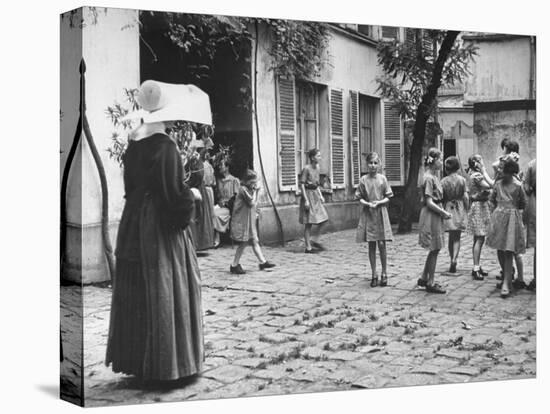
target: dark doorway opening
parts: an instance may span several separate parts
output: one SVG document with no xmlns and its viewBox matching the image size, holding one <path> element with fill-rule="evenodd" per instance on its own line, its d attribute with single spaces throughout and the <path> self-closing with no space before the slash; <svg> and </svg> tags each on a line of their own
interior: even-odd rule
<svg viewBox="0 0 550 414">
<path fill-rule="evenodd" d="M 253 152 L 252 115 L 250 100 L 251 83 L 250 56 L 251 47 L 249 41 L 238 46 L 220 44 L 216 49 L 213 59 L 205 65 L 203 52 L 199 47 L 197 51 L 186 52 L 170 38 L 167 14 L 160 12 L 140 12 L 140 74 L 142 82 L 151 79 L 163 82 L 183 84 L 194 84 L 209 94 L 215 132 L 212 138 L 215 145 L 212 152 L 217 152 L 220 145 L 231 148 L 231 156 L 230 173 L 239 178 L 243 176 L 247 168 L 253 169 Z M 202 17 L 213 17 L 181 13 L 176 17 L 179 24 L 200 24 Z"/>
</svg>

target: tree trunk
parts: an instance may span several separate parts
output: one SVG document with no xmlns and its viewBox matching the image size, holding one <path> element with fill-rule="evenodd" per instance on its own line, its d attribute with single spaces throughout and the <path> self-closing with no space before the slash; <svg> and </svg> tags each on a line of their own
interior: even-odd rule
<svg viewBox="0 0 550 414">
<path fill-rule="evenodd" d="M 418 175 L 422 157 L 422 153 L 426 132 L 426 127 L 430 114 L 430 110 L 436 99 L 438 90 L 441 85 L 441 79 L 444 65 L 447 59 L 457 37 L 460 32 L 456 31 L 448 31 L 445 36 L 435 63 L 431 81 L 424 95 L 423 95 L 417 111 L 413 133 L 413 139 L 410 152 L 409 172 L 405 189 L 404 200 L 402 205 L 398 231 L 400 233 L 410 232 L 412 227 L 412 210 L 409 206 L 417 204 L 417 189 Z"/>
</svg>

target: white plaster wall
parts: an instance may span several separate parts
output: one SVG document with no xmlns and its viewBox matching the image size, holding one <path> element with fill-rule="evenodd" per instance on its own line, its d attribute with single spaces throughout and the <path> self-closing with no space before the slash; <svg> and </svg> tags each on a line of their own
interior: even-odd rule
<svg viewBox="0 0 550 414">
<path fill-rule="evenodd" d="M 108 156 L 107 149 L 110 145 L 113 128 L 111 121 L 105 115 L 106 108 L 116 102 L 124 102 L 123 88 L 131 88 L 138 87 L 140 82 L 139 67 L 139 31 L 137 10 L 98 8 L 97 24 L 86 24 L 83 30 L 83 54 L 86 64 L 86 112 L 93 137 L 103 162 L 106 171 L 109 189 L 109 203 L 110 221 L 117 221 L 120 217 L 123 205 L 123 189 L 122 172 L 120 166 Z M 82 201 L 83 207 L 82 224 L 92 224 L 101 222 L 101 192 L 99 176 L 88 145 L 84 142 L 82 158 Z M 83 14 L 86 15 L 86 7 Z"/>
<path fill-rule="evenodd" d="M 474 41 L 479 48 L 478 53 L 470 67 L 472 74 L 466 82 L 465 100 L 471 102 L 529 99 L 530 61 L 530 39 L 526 38 L 509 39 L 497 41 Z"/>
</svg>

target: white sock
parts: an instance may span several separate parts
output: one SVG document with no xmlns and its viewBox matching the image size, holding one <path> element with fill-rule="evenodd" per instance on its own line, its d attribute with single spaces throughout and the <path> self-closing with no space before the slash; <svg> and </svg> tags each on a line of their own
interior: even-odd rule
<svg viewBox="0 0 550 414">
<path fill-rule="evenodd" d="M 479 271 L 480 270 L 480 266 L 475 266 L 474 264 L 473 270 L 475 271 Z"/>
</svg>

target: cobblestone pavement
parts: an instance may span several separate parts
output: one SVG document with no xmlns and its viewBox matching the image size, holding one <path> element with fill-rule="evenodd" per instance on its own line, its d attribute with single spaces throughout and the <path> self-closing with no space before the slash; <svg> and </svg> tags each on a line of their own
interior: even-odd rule
<svg viewBox="0 0 550 414">
<path fill-rule="evenodd" d="M 485 247 L 481 263 L 491 276 L 480 282 L 471 279 L 471 238 L 464 234 L 457 275 L 448 274 L 449 259 L 445 250 L 440 253 L 436 279 L 447 287 L 447 295 L 430 294 L 415 286 L 427 253 L 417 245 L 417 234 L 399 235 L 388 245 L 389 287 L 371 288 L 366 246 L 354 243 L 354 229 L 322 236 L 322 241 L 329 250 L 315 255 L 303 255 L 303 244 L 297 240 L 282 247 L 264 247 L 265 256 L 278 265 L 270 271 L 259 271 L 252 250 L 246 250 L 242 262 L 246 275 L 231 275 L 228 270 L 234 251 L 230 246 L 218 249 L 199 259 L 203 281 L 203 303 L 206 357 L 204 372 L 194 383 L 175 389 L 142 389 L 129 377 L 114 373 L 103 364 L 107 337 L 111 289 L 91 286 L 84 287 L 84 311 L 74 310 L 79 301 L 77 288 L 63 287 L 62 315 L 66 339 L 79 330 L 76 316 L 84 315 L 84 372 L 86 405 L 95 406 L 113 404 L 188 400 L 385 387 L 526 378 L 536 375 L 536 294 L 525 290 L 516 292 L 507 299 L 501 299 L 495 285 L 498 268 L 495 251 Z M 78 343 L 64 343 L 66 358 L 62 368 L 65 383 L 79 388 L 71 369 L 76 369 Z M 533 253 L 531 248 L 524 257 L 526 283 L 532 279 Z"/>
</svg>

